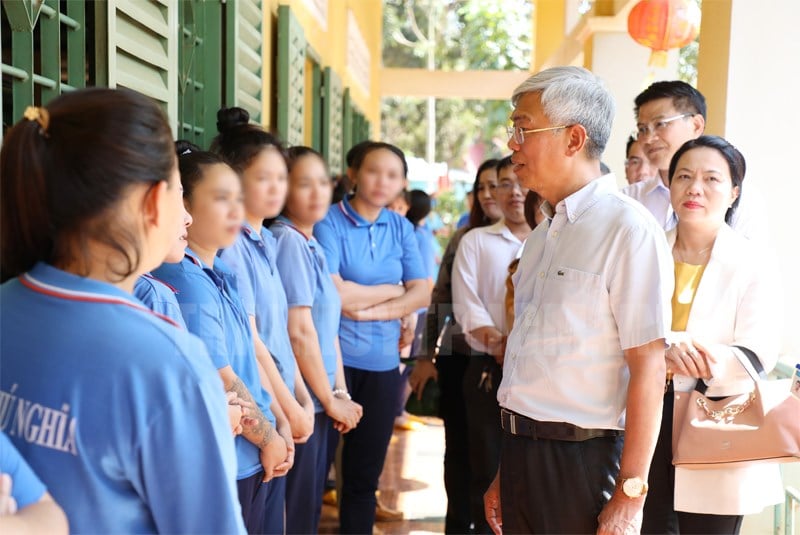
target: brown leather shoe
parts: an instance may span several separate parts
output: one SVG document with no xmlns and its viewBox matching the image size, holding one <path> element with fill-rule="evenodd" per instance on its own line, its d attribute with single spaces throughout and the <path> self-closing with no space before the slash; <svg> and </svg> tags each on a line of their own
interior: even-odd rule
<svg viewBox="0 0 800 535">
<path fill-rule="evenodd" d="M 382 504 L 380 500 L 377 500 L 376 505 L 376 515 L 375 517 L 377 522 L 394 522 L 403 520 L 404 516 L 402 511 L 395 510 L 388 507 Z"/>
</svg>

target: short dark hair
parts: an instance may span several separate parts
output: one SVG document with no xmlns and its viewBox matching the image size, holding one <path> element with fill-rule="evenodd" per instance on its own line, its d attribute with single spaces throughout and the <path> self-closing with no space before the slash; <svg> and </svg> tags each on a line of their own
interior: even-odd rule
<svg viewBox="0 0 800 535">
<path fill-rule="evenodd" d="M 227 165 L 223 158 L 218 154 L 208 151 L 204 151 L 197 146 L 185 140 L 179 140 L 175 142 L 175 148 L 178 158 L 178 163 L 184 199 L 191 199 L 194 190 L 197 184 L 202 180 L 205 167 L 212 165 L 219 164 Z"/>
<path fill-rule="evenodd" d="M 527 222 L 531 229 L 536 228 L 536 221 L 535 219 L 537 211 L 541 202 L 541 198 L 538 193 L 532 190 L 529 190 L 524 201 L 524 215 Z"/>
<path fill-rule="evenodd" d="M 671 99 L 676 110 L 686 113 L 700 114 L 705 120 L 707 111 L 705 97 L 696 89 L 687 83 L 679 80 L 663 81 L 655 82 L 639 94 L 635 99 L 635 113 L 638 117 L 639 109 L 646 103 L 663 98 L 667 98 Z"/>
<path fill-rule="evenodd" d="M 409 209 L 405 217 L 411 222 L 414 227 L 418 226 L 420 220 L 426 217 L 431 211 L 432 205 L 430 196 L 423 190 L 416 189 L 410 191 L 407 198 L 409 205 Z"/>
<path fill-rule="evenodd" d="M 363 146 L 356 151 L 351 168 L 356 171 L 360 169 L 363 164 L 366 157 L 370 153 L 381 149 L 388 150 L 400 158 L 403 168 L 403 176 L 407 178 L 408 172 L 408 165 L 404 154 L 402 150 L 396 146 L 385 142 L 379 142 L 370 141 L 364 142 Z"/>
<path fill-rule="evenodd" d="M 722 137 L 709 135 L 704 135 L 683 144 L 674 155 L 670 162 L 668 175 L 670 184 L 676 171 L 678 162 L 683 155 L 692 149 L 701 148 L 710 148 L 716 150 L 727 162 L 733 187 L 739 187 L 738 195 L 726 213 L 725 218 L 725 222 L 730 224 L 733 216 L 739 204 L 742 194 L 743 182 L 746 171 L 746 162 L 744 157 L 738 149 Z"/>
<path fill-rule="evenodd" d="M 327 165 L 321 153 L 313 148 L 306 146 L 292 146 L 287 151 L 287 167 L 290 172 L 295 163 L 302 158 L 309 156 L 314 156 L 321 160 L 327 172 Z"/>
<path fill-rule="evenodd" d="M 4 280 L 29 270 L 38 261 L 55 264 L 77 261 L 78 265 L 88 266 L 88 243 L 94 240 L 110 248 L 121 261 L 108 266 L 109 272 L 122 281 L 139 269 L 142 254 L 139 234 L 129 221 L 118 217 L 115 211 L 134 185 L 153 184 L 169 180 L 175 165 L 171 128 L 163 110 L 150 97 L 125 89 L 88 88 L 62 94 L 37 112 L 49 119 L 32 120 L 22 119 L 7 132 L 0 154 L 0 276 Z"/>
<path fill-rule="evenodd" d="M 361 142 L 360 142 L 350 148 L 347 152 L 345 158 L 347 168 L 353 168 L 356 157 L 359 152 L 368 145 L 374 141 L 366 140 Z"/>
<path fill-rule="evenodd" d="M 510 166 L 513 166 L 514 164 L 511 159 L 511 155 L 509 155 L 504 157 L 497 161 L 495 168 L 498 173 L 503 169 Z"/>
<path fill-rule="evenodd" d="M 261 126 L 251 123 L 249 113 L 242 108 L 236 107 L 220 109 L 217 114 L 217 126 L 218 134 L 211 143 L 210 151 L 219 154 L 236 172 L 241 174 L 250 164 L 254 158 L 260 154 L 262 150 L 272 147 L 286 160 L 286 150 L 280 139 L 275 135 L 264 130 Z"/>
<path fill-rule="evenodd" d="M 625 155 L 626 159 L 630 156 L 630 152 L 632 145 L 636 142 L 636 138 L 632 135 L 627 139 L 626 146 L 626 150 Z"/>
<path fill-rule="evenodd" d="M 469 216 L 468 228 L 476 228 L 488 225 L 491 222 L 483 211 L 477 196 L 477 192 L 480 185 L 480 177 L 483 172 L 492 169 L 496 169 L 499 160 L 495 159 L 487 159 L 478 167 L 472 189 L 474 197 Z"/>
</svg>

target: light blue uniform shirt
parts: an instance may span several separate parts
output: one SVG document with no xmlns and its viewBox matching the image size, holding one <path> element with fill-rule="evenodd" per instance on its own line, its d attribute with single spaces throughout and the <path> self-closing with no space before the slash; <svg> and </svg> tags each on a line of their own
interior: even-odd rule
<svg viewBox="0 0 800 535">
<path fill-rule="evenodd" d="M 11 496 L 15 499 L 19 511 L 30 505 L 37 503 L 45 494 L 46 488 L 4 433 L 0 431 L 0 473 L 7 474 L 12 478 Z"/>
<path fill-rule="evenodd" d="M 129 294 L 112 285 L 70 274 L 40 262 L 27 274 L 0 286 L 0 430 L 4 431 L 68 516 L 71 532 L 112 533 L 195 532 L 244 533 L 235 483 L 236 459 L 222 384 L 200 339 L 153 314 Z"/>
<path fill-rule="evenodd" d="M 363 285 L 398 284 L 427 277 L 422 262 L 412 225 L 407 219 L 386 209 L 382 209 L 376 221 L 371 223 L 359 215 L 346 198 L 330 208 L 324 220 L 315 226 L 314 234 L 325 252 L 330 273 L 339 274 L 342 278 Z M 400 333 L 400 320 L 376 321 L 355 321 L 342 316 L 339 333 L 343 362 L 346 366 L 369 371 L 387 371 L 397 367 L 399 360 L 398 344 Z"/>
<path fill-rule="evenodd" d="M 182 328 L 186 328 L 176 296 L 177 290 L 167 283 L 154 277 L 148 273 L 138 278 L 134 287 L 134 296 L 138 298 L 149 309 L 178 323 Z"/>
<path fill-rule="evenodd" d="M 230 365 L 254 399 L 265 416 L 274 424 L 274 417 L 269 408 L 271 397 L 261 386 L 249 323 L 237 293 L 234 277 L 222 261 L 216 258 L 212 269 L 203 264 L 194 252 L 187 248 L 185 258 L 178 264 L 165 263 L 153 272 L 155 276 L 165 281 L 177 289 L 176 295 L 188 330 L 201 338 L 205 343 L 215 368 L 220 369 Z M 258 448 L 241 435 L 235 439 L 238 464 L 237 479 L 245 479 L 260 471 L 261 467 Z"/>
<path fill-rule="evenodd" d="M 296 364 L 288 333 L 288 308 L 286 296 L 277 267 L 276 258 L 276 240 L 268 229 L 262 228 L 259 234 L 254 228 L 245 222 L 238 238 L 232 246 L 221 251 L 219 255 L 237 276 L 242 304 L 248 315 L 255 316 L 258 333 L 275 361 L 278 370 L 290 392 L 294 395 Z"/>
<path fill-rule="evenodd" d="M 312 318 L 318 337 L 323 364 L 332 389 L 335 384 L 335 376 L 337 365 L 337 357 L 335 345 L 338 334 L 341 312 L 341 299 L 330 275 L 322 248 L 313 236 L 307 237 L 292 225 L 288 219 L 280 216 L 270 228 L 277 241 L 277 265 L 286 295 L 289 307 L 310 307 Z M 320 412 L 324 409 L 309 387 L 316 412 Z"/>
</svg>

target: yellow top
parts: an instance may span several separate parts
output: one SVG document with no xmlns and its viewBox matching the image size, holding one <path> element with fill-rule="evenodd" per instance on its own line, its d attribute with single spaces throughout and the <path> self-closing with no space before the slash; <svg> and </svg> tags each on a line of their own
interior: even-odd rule
<svg viewBox="0 0 800 535">
<path fill-rule="evenodd" d="M 706 265 L 694 265 L 675 261 L 675 284 L 674 293 L 672 299 L 672 331 L 685 331 L 691 308 L 696 292 L 704 271 Z"/>
</svg>

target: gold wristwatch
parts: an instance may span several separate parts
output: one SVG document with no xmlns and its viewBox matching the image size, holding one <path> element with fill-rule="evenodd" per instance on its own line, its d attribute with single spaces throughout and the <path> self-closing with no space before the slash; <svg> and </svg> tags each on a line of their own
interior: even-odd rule
<svg viewBox="0 0 800 535">
<path fill-rule="evenodd" d="M 617 485 L 627 497 L 634 499 L 639 498 L 647 494 L 648 490 L 648 483 L 639 477 L 634 477 L 630 478 L 617 479 Z"/>
</svg>

